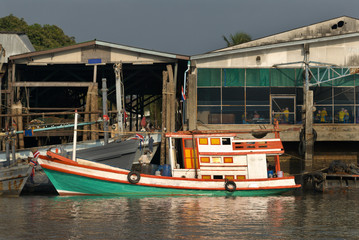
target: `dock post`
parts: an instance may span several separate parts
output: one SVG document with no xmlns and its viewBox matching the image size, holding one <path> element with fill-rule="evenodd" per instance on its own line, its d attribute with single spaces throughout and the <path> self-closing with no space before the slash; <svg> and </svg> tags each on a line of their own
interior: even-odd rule
<svg viewBox="0 0 359 240">
<path fill-rule="evenodd" d="M 165 164 L 166 159 L 166 146 L 165 133 L 167 129 L 166 128 L 167 106 L 167 89 L 168 73 L 167 71 L 163 71 L 163 78 L 162 97 L 162 119 L 161 117 L 162 122 L 161 129 L 162 127 L 161 144 L 161 150 L 160 163 L 161 165 Z"/>
<path fill-rule="evenodd" d="M 91 84 L 88 88 L 86 100 L 85 111 L 86 112 L 84 116 L 84 120 L 85 122 L 89 122 L 90 120 L 90 116 L 89 111 L 90 113 L 91 99 L 92 90 L 93 86 Z M 90 126 L 86 125 L 85 125 L 83 129 L 84 129 L 83 137 L 83 141 L 89 140 L 89 132 Z"/>
<path fill-rule="evenodd" d="M 108 144 L 108 122 L 109 118 L 108 117 L 107 100 L 107 90 L 108 92 L 107 85 L 107 80 L 106 78 L 102 78 L 102 98 L 103 116 L 104 134 L 104 143 L 105 145 Z"/>
<path fill-rule="evenodd" d="M 188 119 L 188 127 L 187 125 L 188 130 L 193 130 L 197 129 L 197 100 L 196 102 L 197 96 L 196 79 L 196 75 L 194 74 L 189 74 L 188 87 L 188 93 L 187 102 L 186 104 L 187 108 L 186 113 L 190 113 L 191 114 L 187 114 L 186 119 Z"/>
<path fill-rule="evenodd" d="M 313 119 L 313 91 L 309 89 L 309 80 L 310 76 L 309 61 L 308 62 L 309 56 L 309 48 L 310 48 L 308 44 L 303 44 L 304 60 L 305 68 L 304 70 L 305 76 L 303 89 L 305 114 L 304 117 L 304 130 L 305 148 L 304 171 L 309 172 L 313 171 L 312 170 L 313 165 L 314 143 Z"/>
<path fill-rule="evenodd" d="M 306 172 L 310 172 L 312 171 L 313 163 L 314 145 L 313 122 L 313 91 L 309 90 L 311 91 L 307 91 L 306 102 L 306 108 L 305 129 L 305 170 Z"/>
<path fill-rule="evenodd" d="M 94 83 L 93 85 L 91 97 L 91 113 L 92 111 L 91 117 L 91 121 L 94 122 L 98 120 L 98 113 L 97 115 L 98 109 L 98 88 L 97 83 Z M 96 124 L 92 124 L 91 127 L 91 140 L 96 140 L 98 139 L 97 126 Z"/>
</svg>

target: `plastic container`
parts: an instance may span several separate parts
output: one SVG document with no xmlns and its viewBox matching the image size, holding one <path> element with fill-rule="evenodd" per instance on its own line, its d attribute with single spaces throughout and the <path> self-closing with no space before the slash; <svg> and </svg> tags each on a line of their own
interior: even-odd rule
<svg viewBox="0 0 359 240">
<path fill-rule="evenodd" d="M 269 170 L 268 173 L 268 178 L 273 178 L 273 174 L 274 174 L 273 170 Z"/>
<path fill-rule="evenodd" d="M 278 171 L 277 173 L 277 177 L 280 178 L 284 177 L 283 176 L 283 171 Z"/>
<path fill-rule="evenodd" d="M 165 164 L 164 166 L 163 164 L 162 176 L 172 176 L 171 171 L 171 166 L 169 164 Z"/>
</svg>

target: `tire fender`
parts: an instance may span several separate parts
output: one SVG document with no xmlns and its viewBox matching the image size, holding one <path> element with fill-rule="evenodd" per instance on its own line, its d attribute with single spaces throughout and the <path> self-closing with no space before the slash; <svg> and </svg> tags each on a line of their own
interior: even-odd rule
<svg viewBox="0 0 359 240">
<path fill-rule="evenodd" d="M 127 177 L 128 181 L 132 184 L 135 184 L 139 182 L 141 177 L 140 175 L 141 174 L 135 171 L 132 171 L 128 173 Z"/>
<path fill-rule="evenodd" d="M 225 184 L 225 190 L 229 192 L 234 192 L 236 189 L 236 185 L 234 181 L 226 181 Z"/>
</svg>

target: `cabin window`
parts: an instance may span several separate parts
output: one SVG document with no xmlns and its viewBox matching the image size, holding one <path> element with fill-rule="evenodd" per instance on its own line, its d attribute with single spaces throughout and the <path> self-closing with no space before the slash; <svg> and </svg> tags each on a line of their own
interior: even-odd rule
<svg viewBox="0 0 359 240">
<path fill-rule="evenodd" d="M 224 157 L 224 163 L 233 163 L 233 157 Z"/>
<path fill-rule="evenodd" d="M 266 141 L 264 142 L 258 142 L 258 147 L 261 148 L 267 148 L 268 146 L 267 147 L 267 142 Z"/>
<path fill-rule="evenodd" d="M 223 179 L 223 176 L 221 175 L 215 175 L 214 174 L 213 179 Z"/>
<path fill-rule="evenodd" d="M 237 179 L 239 180 L 243 180 L 247 178 L 246 177 L 245 175 L 237 175 Z"/>
<path fill-rule="evenodd" d="M 211 145 L 220 145 L 220 138 L 211 138 Z"/>
<path fill-rule="evenodd" d="M 200 138 L 199 140 L 199 144 L 202 145 L 208 145 L 208 139 L 206 138 Z"/>
<path fill-rule="evenodd" d="M 230 180 L 234 180 L 234 175 L 226 175 L 225 178 L 226 179 Z"/>
<path fill-rule="evenodd" d="M 212 157 L 212 162 L 215 163 L 221 163 L 221 158 L 219 157 Z"/>
<path fill-rule="evenodd" d="M 211 179 L 211 175 L 202 175 L 202 179 Z"/>
<path fill-rule="evenodd" d="M 233 150 L 243 149 L 244 148 L 244 144 L 241 142 L 236 142 L 238 143 L 234 143 L 233 146 Z"/>
<path fill-rule="evenodd" d="M 210 163 L 210 158 L 208 157 L 201 157 L 200 159 L 201 163 Z"/>
<path fill-rule="evenodd" d="M 184 140 L 185 146 L 185 148 L 193 148 L 193 143 L 192 139 L 186 139 Z"/>
<path fill-rule="evenodd" d="M 230 145 L 231 143 L 230 138 L 222 138 L 222 145 Z"/>
</svg>

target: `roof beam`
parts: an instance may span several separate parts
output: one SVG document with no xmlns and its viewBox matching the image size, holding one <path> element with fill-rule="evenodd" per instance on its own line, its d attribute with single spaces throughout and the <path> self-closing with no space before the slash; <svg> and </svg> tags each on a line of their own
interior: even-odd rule
<svg viewBox="0 0 359 240">
<path fill-rule="evenodd" d="M 12 86 L 19 87 L 88 87 L 94 83 L 90 82 L 16 82 L 12 84 L 14 85 Z"/>
</svg>

